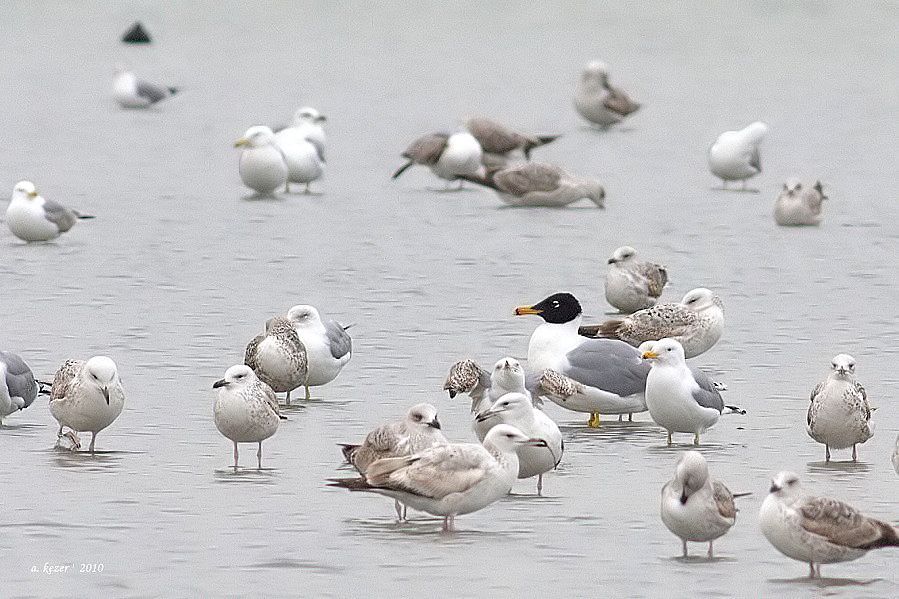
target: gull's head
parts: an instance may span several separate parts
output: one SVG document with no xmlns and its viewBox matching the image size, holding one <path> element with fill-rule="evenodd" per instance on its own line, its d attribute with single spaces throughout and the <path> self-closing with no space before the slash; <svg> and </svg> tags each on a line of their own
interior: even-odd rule
<svg viewBox="0 0 899 599">
<path fill-rule="evenodd" d="M 767 134 L 769 129 L 765 123 L 760 121 L 756 121 L 746 127 L 742 131 L 743 137 L 752 143 L 757 144 L 761 142 Z"/>
<path fill-rule="evenodd" d="M 296 126 L 304 123 L 317 124 L 321 124 L 327 120 L 326 116 L 322 114 L 315 108 L 306 106 L 307 107 L 302 107 L 297 110 L 294 115 L 293 121 Z"/>
<path fill-rule="evenodd" d="M 489 430 L 483 442 L 484 445 L 491 445 L 503 453 L 514 453 L 519 446 L 548 447 L 545 440 L 528 437 L 517 428 L 511 425 L 505 424 L 498 424 Z"/>
<path fill-rule="evenodd" d="M 437 417 L 437 410 L 433 405 L 426 403 L 422 403 L 414 406 L 407 411 L 407 421 L 415 427 L 419 427 L 426 431 L 442 429 Z"/>
<path fill-rule="evenodd" d="M 84 367 L 85 377 L 87 383 L 96 387 L 105 397 L 107 404 L 109 404 L 109 388 L 115 385 L 118 379 L 117 367 L 113 360 L 105 356 L 96 356 L 91 358 L 86 362 Z"/>
<path fill-rule="evenodd" d="M 842 353 L 835 356 L 832 360 L 831 366 L 833 373 L 839 377 L 845 377 L 854 376 L 856 363 L 854 358 L 851 355 Z"/>
<path fill-rule="evenodd" d="M 599 181 L 588 179 L 582 183 L 585 197 L 592 201 L 600 208 L 604 208 L 605 192 L 604 188 Z"/>
<path fill-rule="evenodd" d="M 685 356 L 683 347 L 677 340 L 670 338 L 665 338 L 654 342 L 651 348 L 642 352 L 642 358 L 654 360 L 661 364 L 681 364 L 685 362 Z"/>
<path fill-rule="evenodd" d="M 608 77 L 608 66 L 605 62 L 598 61 L 592 61 L 585 66 L 582 75 L 582 80 L 597 80 L 602 82 L 606 82 Z"/>
<path fill-rule="evenodd" d="M 272 144 L 275 142 L 274 134 L 270 128 L 266 126 L 261 125 L 248 128 L 243 136 L 234 142 L 234 147 L 240 147 L 257 148 Z"/>
<path fill-rule="evenodd" d="M 796 178 L 790 178 L 783 184 L 783 189 L 789 196 L 794 194 L 802 189 L 802 184 L 800 180 Z"/>
<path fill-rule="evenodd" d="M 634 259 L 636 255 L 636 250 L 630 246 L 621 246 L 615 250 L 608 260 L 608 264 L 616 264 L 625 262 Z"/>
<path fill-rule="evenodd" d="M 316 326 L 321 323 L 321 319 L 318 310 L 314 307 L 310 305 L 295 305 L 287 312 L 287 318 L 297 327 L 307 327 Z"/>
<path fill-rule="evenodd" d="M 781 499 L 786 499 L 797 496 L 801 494 L 801 488 L 798 475 L 792 472 L 786 471 L 782 471 L 773 478 L 769 489 L 769 493 Z"/>
<path fill-rule="evenodd" d="M 519 361 L 510 357 L 506 357 L 496 362 L 493 372 L 491 375 L 491 381 L 500 387 L 507 389 L 524 387 L 525 375 L 523 367 Z"/>
<path fill-rule="evenodd" d="M 515 316 L 530 315 L 538 315 L 548 323 L 559 324 L 569 323 L 579 317 L 582 313 L 582 309 L 578 300 L 571 293 L 556 293 L 546 298 L 540 302 L 531 306 L 520 306 L 515 309 Z"/>
<path fill-rule="evenodd" d="M 29 181 L 23 180 L 16 184 L 13 191 L 13 199 L 19 198 L 27 200 L 32 200 L 38 197 L 39 195 L 33 183 Z"/>
<path fill-rule="evenodd" d="M 496 400 L 491 407 L 477 414 L 476 419 L 479 422 L 483 422 L 495 417 L 507 414 L 513 417 L 517 415 L 523 415 L 528 413 L 533 409 L 533 405 L 530 399 L 522 393 L 514 392 L 505 394 Z"/>
<path fill-rule="evenodd" d="M 675 471 L 675 478 L 680 484 L 682 488 L 680 500 L 682 504 L 686 503 L 689 496 L 701 489 L 705 484 L 708 478 L 708 468 L 706 460 L 699 452 L 691 450 L 683 453 L 678 460 Z"/>
<path fill-rule="evenodd" d="M 699 312 L 716 306 L 721 308 L 721 301 L 712 291 L 706 288 L 697 288 L 688 292 L 681 301 L 682 305 L 695 312 Z"/>
<path fill-rule="evenodd" d="M 224 387 L 231 388 L 238 386 L 243 386 L 257 379 L 253 370 L 248 366 L 240 364 L 228 368 L 225 373 L 224 378 L 217 381 L 213 384 L 213 388 L 216 389 Z"/>
</svg>

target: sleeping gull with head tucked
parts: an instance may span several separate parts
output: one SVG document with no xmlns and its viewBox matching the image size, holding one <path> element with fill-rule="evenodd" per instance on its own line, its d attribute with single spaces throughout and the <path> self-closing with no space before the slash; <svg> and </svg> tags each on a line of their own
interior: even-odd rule
<svg viewBox="0 0 899 599">
<path fill-rule="evenodd" d="M 65 232 L 70 230 L 78 220 L 94 218 L 93 216 L 82 214 L 66 207 L 52 200 L 46 199 L 39 195 L 33 183 L 29 181 L 19 181 L 15 187 L 6 214 L 7 225 L 13 234 L 24 241 L 29 242 L 49 241 L 55 239 Z"/>
<path fill-rule="evenodd" d="M 807 418 L 807 432 L 816 441 L 825 445 L 825 458 L 829 463 L 831 456 L 830 448 L 844 449 L 852 446 L 852 460 L 857 461 L 857 452 L 856 445 L 865 442 L 873 436 L 873 426 L 870 421 L 872 411 L 868 403 L 865 387 L 857 380 L 855 373 L 855 359 L 847 354 L 839 354 L 833 358 L 831 366 L 832 370 L 828 377 L 814 388 L 811 394 Z"/>
<path fill-rule="evenodd" d="M 495 190 L 501 201 L 510 206 L 517 207 L 543 207 L 560 208 L 583 199 L 589 199 L 599 208 L 604 208 L 605 192 L 603 186 L 597 180 L 573 175 L 554 165 L 535 162 L 530 162 L 501 168 L 491 172 L 484 176 L 466 176 L 462 178 Z"/>
<path fill-rule="evenodd" d="M 668 280 L 668 276 L 665 267 L 649 262 L 638 260 L 636 250 L 628 245 L 617 248 L 608 260 L 609 267 L 605 282 L 605 296 L 610 305 L 625 313 L 630 313 L 655 306 Z"/>
<path fill-rule="evenodd" d="M 96 435 L 108 426 L 121 414 L 124 404 L 125 396 L 116 365 L 111 359 L 105 356 L 95 356 L 86 361 L 68 360 L 56 372 L 51 389 L 49 407 L 51 414 L 59 423 L 58 437 L 63 435 L 63 428 L 67 427 L 75 432 L 91 432 L 92 436 L 89 451 L 94 454 Z"/>
<path fill-rule="evenodd" d="M 690 450 L 683 453 L 677 461 L 674 478 L 664 485 L 661 494 L 661 518 L 666 527 L 682 540 L 683 557 L 688 557 L 687 541 L 708 543 L 708 558 L 713 559 L 713 542 L 729 531 L 735 522 L 737 510 L 734 501 L 735 497 L 723 483 L 710 477 L 706 460 L 699 452 Z"/>
<path fill-rule="evenodd" d="M 274 435 L 278 428 L 281 419 L 276 396 L 270 387 L 259 379 L 250 367 L 242 364 L 228 368 L 223 379 L 216 381 L 212 387 L 217 391 L 213 409 L 215 425 L 224 436 L 233 442 L 234 454 L 234 462 L 233 467 L 236 473 L 238 466 L 238 443 L 257 443 L 257 469 L 262 470 L 262 441 Z"/>
<path fill-rule="evenodd" d="M 39 387 L 30 368 L 19 355 L 11 352 L 0 351 L 0 426 L 4 417 L 30 406 L 38 395 Z"/>
<path fill-rule="evenodd" d="M 639 109 L 641 105 L 632 101 L 626 93 L 610 84 L 607 65 L 600 61 L 593 61 L 587 65 L 582 74 L 576 90 L 574 102 L 576 109 L 581 116 L 592 123 L 604 129 L 622 121 L 626 117 Z"/>
<path fill-rule="evenodd" d="M 684 348 L 685 356 L 691 358 L 703 353 L 712 347 L 721 337 L 724 327 L 723 305 L 719 297 L 710 290 L 703 288 L 697 288 L 688 292 L 679 303 L 663 303 L 634 313 L 622 319 L 611 319 L 599 325 L 587 325 L 579 329 L 580 334 L 588 336 L 596 335 L 609 338 L 616 338 L 635 346 L 649 340 L 657 340 L 667 337 L 676 339 Z"/>
<path fill-rule="evenodd" d="M 367 434 L 362 444 L 340 444 L 345 459 L 363 476 L 371 463 L 383 458 L 409 456 L 436 445 L 446 444 L 447 440 L 441 432 L 441 426 L 438 420 L 436 408 L 432 404 L 423 403 L 410 407 L 404 419 L 382 425 Z M 406 520 L 406 511 L 400 502 L 396 501 L 395 509 L 399 520 Z"/>
<path fill-rule="evenodd" d="M 401 155 L 408 161 L 392 175 L 393 180 L 397 178 L 410 167 L 415 164 L 428 166 L 435 175 L 447 181 L 459 180 L 459 189 L 465 177 L 484 177 L 485 171 L 482 161 L 483 150 L 474 136 L 467 132 L 460 132 L 452 135 L 441 133 L 427 134 L 413 141 Z"/>
<path fill-rule="evenodd" d="M 242 149 L 239 161 L 239 172 L 242 182 L 248 187 L 261 194 L 270 194 L 280 187 L 287 184 L 288 170 L 284 154 L 278 145 L 271 129 L 266 126 L 252 126 L 246 130 L 245 134 L 234 142 L 234 147 Z"/>
<path fill-rule="evenodd" d="M 765 123 L 757 121 L 738 131 L 727 131 L 721 134 L 711 146 L 708 153 L 709 168 L 714 175 L 721 179 L 725 190 L 729 181 L 736 180 L 742 181 L 742 190 L 746 190 L 746 180 L 759 174 L 762 170 L 759 147 L 768 131 L 768 127 Z"/>
<path fill-rule="evenodd" d="M 406 457 L 385 458 L 371 463 L 362 478 L 344 479 L 332 479 L 328 485 L 356 491 L 375 492 L 392 498 L 407 506 L 443 518 L 443 531 L 453 531 L 455 517 L 482 509 L 510 493 L 518 472 L 517 448 L 525 445 L 539 447 L 545 446 L 545 441 L 528 437 L 513 426 L 501 424 L 490 429 L 482 445 L 466 443 L 438 445 Z"/>
<path fill-rule="evenodd" d="M 133 72 L 122 66 L 117 66 L 113 86 L 113 95 L 116 101 L 124 108 L 147 108 L 171 97 L 178 92 L 178 88 L 160 85 L 139 79 Z"/>
<path fill-rule="evenodd" d="M 531 392 L 526 388 L 526 375 L 524 369 L 519 361 L 509 356 L 496 362 L 492 372 L 488 372 L 472 360 L 468 359 L 459 361 L 452 365 L 449 372 L 443 388 L 449 392 L 450 398 L 454 398 L 457 394 L 462 393 L 468 394 L 472 401 L 471 408 L 472 415 L 487 409 L 499 398 L 508 393 L 520 393 L 532 400 Z M 539 398 L 535 403 L 542 404 Z"/>
<path fill-rule="evenodd" d="M 345 327 L 333 320 L 323 320 L 315 307 L 308 305 L 295 305 L 288 311 L 287 318 L 293 325 L 298 336 L 306 351 L 307 361 L 307 376 L 305 384 L 305 399 L 311 399 L 309 387 L 324 385 L 334 380 L 352 357 L 352 341 Z"/>
<path fill-rule="evenodd" d="M 822 185 L 819 180 L 812 186 L 804 186 L 798 179 L 792 178 L 783 184 L 783 189 L 776 201 L 774 214 L 777 224 L 783 226 L 813 226 L 821 223 L 822 202 L 829 198 L 824 194 Z"/>
<path fill-rule="evenodd" d="M 276 393 L 286 392 L 286 404 L 290 406 L 290 393 L 295 389 L 306 384 L 307 376 L 307 357 L 306 350 L 299 338 L 292 322 L 286 316 L 275 316 L 267 321 L 264 333 L 257 336 L 247 345 L 245 355 L 245 364 L 251 367 L 258 377 Z"/>
<path fill-rule="evenodd" d="M 865 516 L 852 506 L 835 499 L 811 496 L 803 491 L 797 475 L 791 472 L 780 472 L 772 480 L 769 492 L 760 509 L 759 522 L 762 533 L 777 550 L 788 557 L 809 564 L 809 578 L 821 578 L 820 565 L 854 560 L 864 555 L 871 549 L 887 547 L 899 547 L 899 531 L 889 523 Z"/>
</svg>

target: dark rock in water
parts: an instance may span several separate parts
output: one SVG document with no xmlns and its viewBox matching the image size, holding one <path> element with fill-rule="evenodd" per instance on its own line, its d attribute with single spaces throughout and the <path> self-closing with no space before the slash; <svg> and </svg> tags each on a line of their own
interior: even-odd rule
<svg viewBox="0 0 899 599">
<path fill-rule="evenodd" d="M 151 38 L 140 22 L 135 22 L 133 26 L 123 35 L 122 42 L 132 44 L 140 44 L 151 43 Z"/>
</svg>

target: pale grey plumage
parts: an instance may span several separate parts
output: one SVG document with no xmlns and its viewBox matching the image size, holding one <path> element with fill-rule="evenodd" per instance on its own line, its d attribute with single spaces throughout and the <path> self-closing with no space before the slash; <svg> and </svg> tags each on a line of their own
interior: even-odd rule
<svg viewBox="0 0 899 599">
<path fill-rule="evenodd" d="M 331 354 L 335 359 L 339 359 L 351 352 L 352 348 L 352 339 L 347 333 L 345 327 L 333 320 L 327 320 L 323 322 L 325 327 L 327 336 L 330 346 Z"/>
<path fill-rule="evenodd" d="M 21 409 L 29 407 L 37 396 L 39 388 L 30 368 L 19 355 L 11 352 L 0 351 L 0 360 L 4 365 L 5 375 L 4 380 L 10 398 L 21 398 L 23 404 Z"/>
</svg>

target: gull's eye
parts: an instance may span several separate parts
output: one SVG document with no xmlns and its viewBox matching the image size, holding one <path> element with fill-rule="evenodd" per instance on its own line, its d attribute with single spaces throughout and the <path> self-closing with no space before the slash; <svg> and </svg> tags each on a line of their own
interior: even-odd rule
<svg viewBox="0 0 899 599">
<path fill-rule="evenodd" d="M 793 485 L 798 482 L 797 479 L 791 479 L 787 481 L 788 486 L 789 485 Z"/>
<path fill-rule="evenodd" d="M 553 303 L 553 307 L 558 308 L 560 305 L 561 304 L 557 301 L 554 301 Z"/>
</svg>

